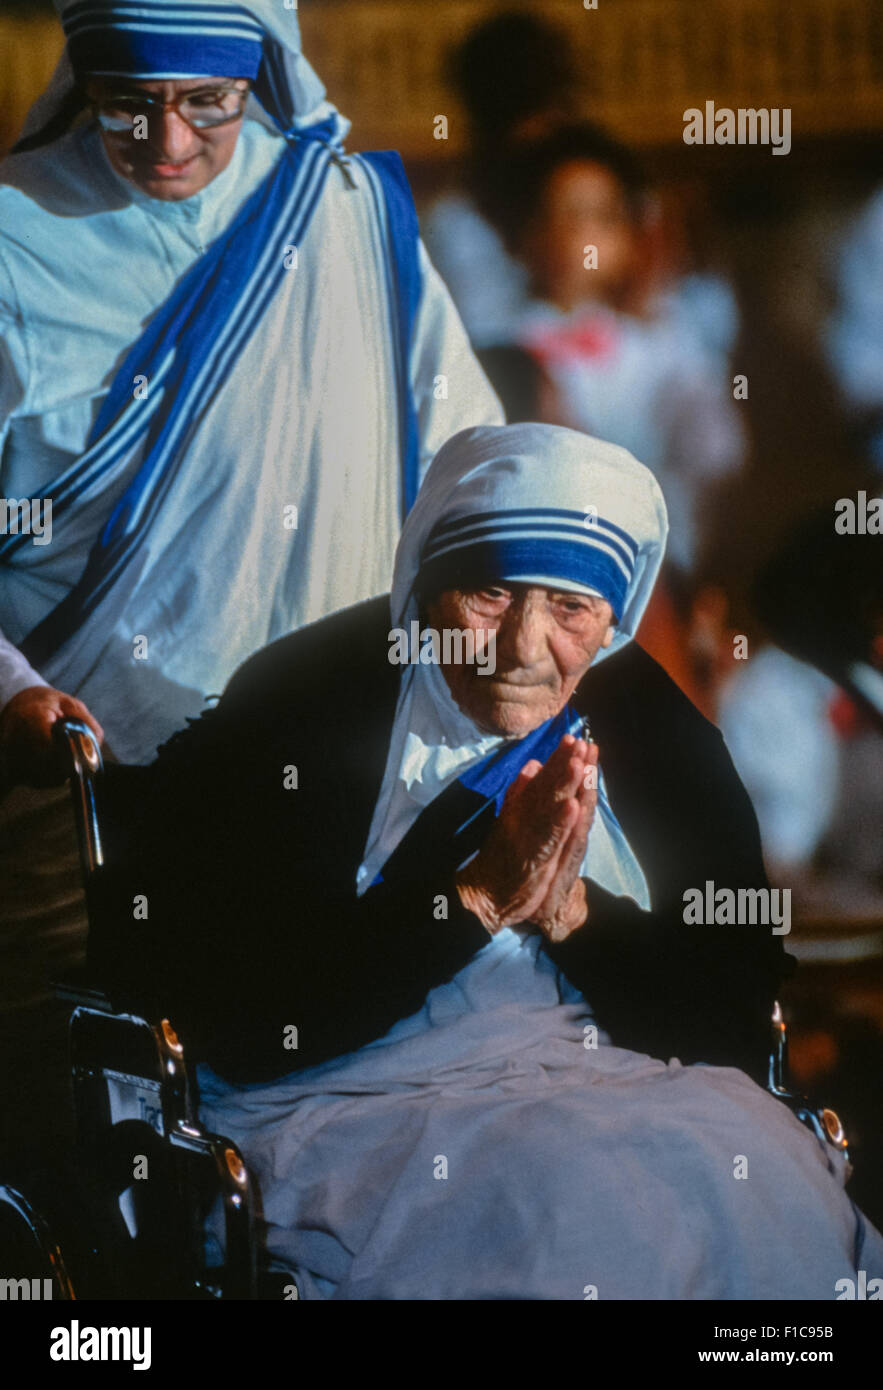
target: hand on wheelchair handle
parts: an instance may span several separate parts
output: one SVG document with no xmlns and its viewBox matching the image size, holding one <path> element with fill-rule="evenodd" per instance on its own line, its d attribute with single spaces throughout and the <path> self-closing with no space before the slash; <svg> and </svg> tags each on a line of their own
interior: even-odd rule
<svg viewBox="0 0 883 1390">
<path fill-rule="evenodd" d="M 69 774 L 70 769 L 54 736 L 54 729 L 59 720 L 69 718 L 82 720 L 91 728 L 101 745 L 105 733 L 83 702 L 63 692 L 47 686 L 31 686 L 15 695 L 0 711 L 0 781 L 6 788 L 22 785 L 44 788 L 61 785 Z"/>
</svg>

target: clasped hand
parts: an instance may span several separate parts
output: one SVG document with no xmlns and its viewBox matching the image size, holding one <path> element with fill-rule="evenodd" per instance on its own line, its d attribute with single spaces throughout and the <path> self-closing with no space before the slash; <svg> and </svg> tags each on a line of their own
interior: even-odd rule
<svg viewBox="0 0 883 1390">
<path fill-rule="evenodd" d="M 529 923 L 536 925 L 551 942 L 561 941 L 585 922 L 588 914 L 585 887 L 579 875 L 597 802 L 597 776 L 598 746 L 567 734 L 544 765 L 535 760 L 527 762 L 508 791 L 498 818 L 482 849 L 458 875 L 457 885 L 462 904 L 476 915 L 491 934 L 507 926 Z"/>
</svg>

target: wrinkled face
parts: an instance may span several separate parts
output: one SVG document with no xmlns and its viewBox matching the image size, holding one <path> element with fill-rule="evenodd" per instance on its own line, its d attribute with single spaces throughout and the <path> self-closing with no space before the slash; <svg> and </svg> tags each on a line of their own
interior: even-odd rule
<svg viewBox="0 0 883 1390">
<path fill-rule="evenodd" d="M 474 628 L 477 651 L 485 648 L 487 631 L 495 632 L 496 650 L 494 674 L 483 674 L 478 664 L 443 665 L 443 673 L 456 704 L 485 732 L 520 738 L 562 710 L 599 650 L 610 646 L 614 633 L 612 606 L 601 598 L 526 584 L 500 581 L 478 590 L 446 590 L 426 606 L 426 620 L 435 630 Z"/>
<path fill-rule="evenodd" d="M 144 106 L 146 120 L 135 127 L 143 138 L 136 138 L 136 131 L 101 131 L 104 146 L 114 170 L 152 198 L 169 201 L 184 200 L 201 191 L 230 164 L 242 126 L 242 117 L 211 128 L 193 128 L 173 109 Z M 121 78 L 95 77 L 87 85 L 87 95 L 98 104 L 117 97 L 136 98 L 141 93 L 167 101 L 187 95 L 192 97 L 194 108 L 214 109 L 219 101 L 231 101 L 229 95 L 220 94 L 213 102 L 212 94 L 233 83 L 241 92 L 247 92 L 249 84 L 246 80 L 220 77 L 200 77 L 177 80 L 137 81 Z"/>
<path fill-rule="evenodd" d="M 525 253 L 539 293 L 567 310 L 586 300 L 609 302 L 618 298 L 633 268 L 637 249 L 636 234 L 626 197 L 616 176 L 606 167 L 589 161 L 575 160 L 563 164 L 551 174 L 540 209 L 526 237 Z M 586 246 L 597 246 L 597 267 L 586 268 Z"/>
</svg>

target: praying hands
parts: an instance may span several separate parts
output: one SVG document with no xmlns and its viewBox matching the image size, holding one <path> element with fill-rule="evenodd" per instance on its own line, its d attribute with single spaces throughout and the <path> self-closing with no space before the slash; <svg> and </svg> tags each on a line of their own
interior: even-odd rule
<svg viewBox="0 0 883 1390">
<path fill-rule="evenodd" d="M 588 911 L 584 885 L 579 875 L 596 806 L 597 780 L 598 746 L 566 734 L 544 766 L 535 760 L 527 762 L 507 793 L 498 819 L 481 851 L 459 874 L 457 884 L 462 904 L 477 916 L 492 935 L 507 926 L 532 922 L 553 942 L 561 941 L 586 921 Z"/>
</svg>

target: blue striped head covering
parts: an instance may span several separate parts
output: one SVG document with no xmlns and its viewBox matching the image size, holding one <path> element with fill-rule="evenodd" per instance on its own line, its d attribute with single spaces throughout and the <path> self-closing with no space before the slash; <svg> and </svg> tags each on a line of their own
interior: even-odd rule
<svg viewBox="0 0 883 1390">
<path fill-rule="evenodd" d="M 148 0 L 54 0 L 68 42 L 48 90 L 35 103 L 24 126 L 20 149 L 41 144 L 63 133 L 76 113 L 74 98 L 78 79 L 90 74 L 159 80 L 205 76 L 239 77 L 252 79 L 254 94 L 278 128 L 289 134 L 335 116 L 343 134 L 348 127 L 326 100 L 324 86 L 302 53 L 297 11 L 280 0 Z"/>
<path fill-rule="evenodd" d="M 73 68 L 76 73 L 151 78 L 171 78 L 207 75 L 256 78 L 262 62 L 264 29 L 247 6 L 229 3 L 182 0 L 71 0 L 62 10 L 61 17 Z"/>
<path fill-rule="evenodd" d="M 397 554 L 391 601 L 393 625 L 402 626 L 419 615 L 420 600 L 451 588 L 467 588 L 497 580 L 517 581 L 598 595 L 609 601 L 618 625 L 611 648 L 598 652 L 596 662 L 633 638 L 652 591 L 663 557 L 668 526 L 664 499 L 653 474 L 624 449 L 566 428 L 537 424 L 471 428 L 452 437 L 435 456 L 404 527 Z"/>
</svg>

